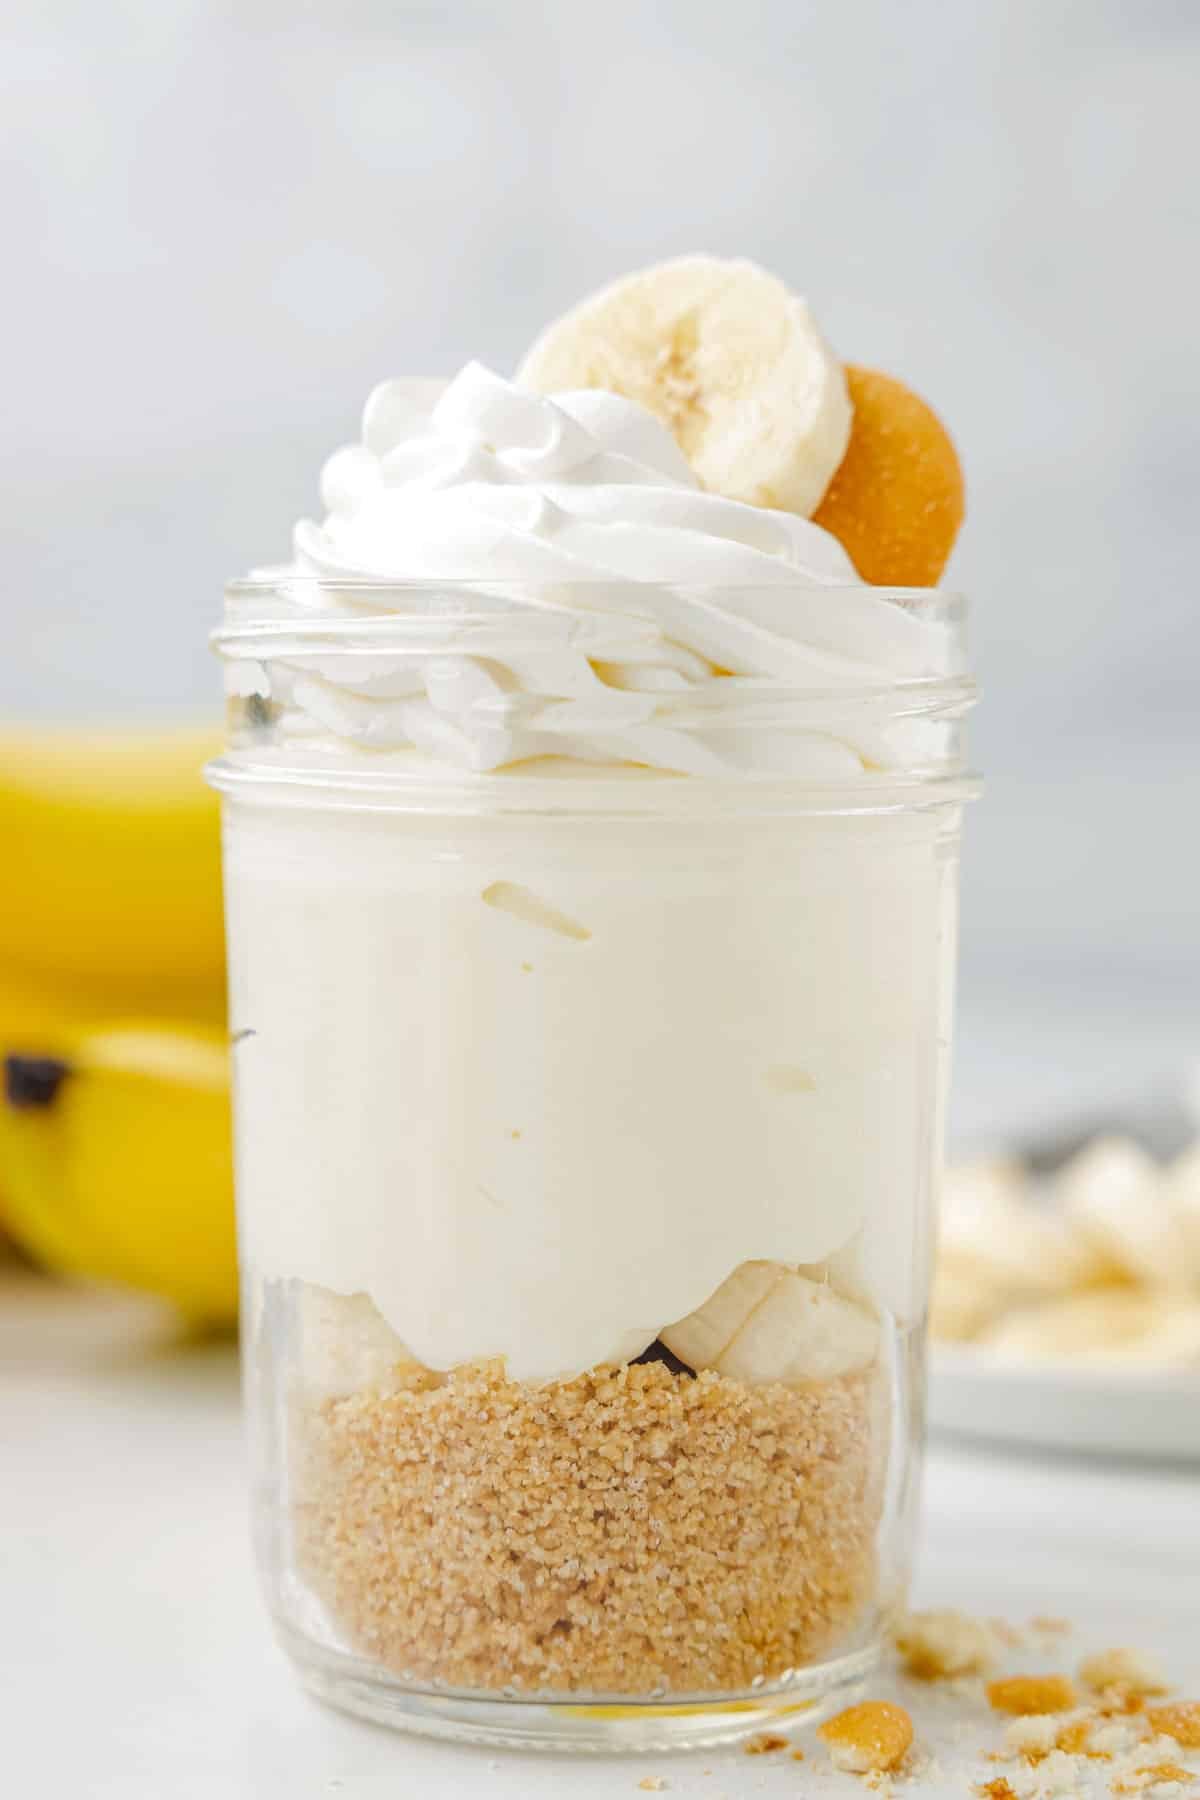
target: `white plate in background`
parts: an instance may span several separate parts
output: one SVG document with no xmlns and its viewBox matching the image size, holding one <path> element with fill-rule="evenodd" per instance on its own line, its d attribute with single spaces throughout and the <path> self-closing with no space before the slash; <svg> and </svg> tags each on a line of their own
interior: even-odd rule
<svg viewBox="0 0 1200 1800">
<path fill-rule="evenodd" d="M 931 1347 L 927 1422 L 931 1431 L 1043 1449 L 1077 1451 L 1130 1458 L 1200 1460 L 1200 1370 L 1172 1371 L 1053 1362 L 1008 1363 L 967 1348 L 939 1345 Z"/>
</svg>

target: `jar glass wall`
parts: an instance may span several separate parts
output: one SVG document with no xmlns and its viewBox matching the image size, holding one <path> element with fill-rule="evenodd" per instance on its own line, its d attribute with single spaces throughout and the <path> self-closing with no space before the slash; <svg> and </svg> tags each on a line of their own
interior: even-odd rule
<svg viewBox="0 0 1200 1800">
<path fill-rule="evenodd" d="M 842 1695 L 870 1666 L 907 1580 L 921 1409 L 921 1347 L 943 1113 L 954 955 L 957 842 L 965 780 L 959 722 L 971 693 L 958 661 L 959 611 L 936 597 L 894 601 L 939 626 L 950 652 L 942 678 L 862 692 L 753 691 L 714 730 L 775 737 L 765 772 L 689 774 L 566 757 L 456 776 L 409 755 L 348 748 L 296 690 L 348 656 L 375 681 L 396 657 L 401 626 L 237 625 L 222 635 L 234 671 L 231 749 L 212 774 L 223 791 L 240 1221 L 257 1540 L 272 1615 L 305 1680 L 325 1697 L 379 1719 L 494 1741 L 597 1747 L 715 1741 Z M 824 754 L 823 740 L 855 744 L 853 770 Z"/>
</svg>

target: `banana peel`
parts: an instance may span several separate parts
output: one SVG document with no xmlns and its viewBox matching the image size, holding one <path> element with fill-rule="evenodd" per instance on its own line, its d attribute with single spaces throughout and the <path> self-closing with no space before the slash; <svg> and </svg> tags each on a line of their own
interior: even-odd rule
<svg viewBox="0 0 1200 1800">
<path fill-rule="evenodd" d="M 200 993 L 187 992 L 177 995 L 162 987 L 151 1005 L 139 1003 L 137 985 L 118 972 L 115 976 L 98 970 L 89 984 L 10 966 L 0 946 L 0 1053 L 47 1054 L 70 1046 L 84 1030 L 127 1017 L 157 1018 L 165 1028 L 198 1026 L 220 1030 L 226 1019 L 226 993 L 218 977 Z"/>
<path fill-rule="evenodd" d="M 92 1018 L 160 1013 L 218 1021 L 225 1003 L 218 799 L 204 784 L 201 767 L 220 750 L 221 734 L 215 726 L 123 733 L 10 726 L 0 732 L 0 846 L 7 874 L 0 886 L 0 1031 L 32 1005 L 53 1016 Z"/>
<path fill-rule="evenodd" d="M 0 1178 L 7 1230 L 21 1246 L 54 1271 L 122 1285 L 166 1297 L 196 1326 L 226 1325 L 236 1318 L 237 1298 L 228 1045 L 224 1032 L 205 1026 L 180 1027 L 154 1022 L 132 1022 L 80 1033 L 48 1054 L 9 1054 L 4 1061 L 5 1091 L 0 1110 Z"/>
</svg>

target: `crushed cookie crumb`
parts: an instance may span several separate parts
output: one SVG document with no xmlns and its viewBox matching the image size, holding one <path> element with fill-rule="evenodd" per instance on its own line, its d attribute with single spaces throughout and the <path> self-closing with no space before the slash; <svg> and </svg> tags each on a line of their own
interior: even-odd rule
<svg viewBox="0 0 1200 1800">
<path fill-rule="evenodd" d="M 637 1783 L 639 1790 L 650 1792 L 666 1791 L 667 1784 L 663 1776 L 647 1775 Z"/>
<path fill-rule="evenodd" d="M 995 1680 L 987 1684 L 986 1693 L 989 1704 L 997 1711 L 1013 1714 L 1043 1714 L 1067 1711 L 1077 1706 L 1077 1693 L 1070 1679 L 1064 1676 L 1050 1674 L 1046 1675 L 1019 1675 Z"/>
<path fill-rule="evenodd" d="M 1185 1701 L 1147 1709 L 1146 1716 L 1149 1725 L 1155 1732 L 1172 1739 L 1183 1748 L 1200 1750 L 1200 1702 Z"/>
<path fill-rule="evenodd" d="M 1169 1692 L 1169 1685 L 1161 1669 L 1154 1660 L 1143 1653 L 1129 1648 L 1112 1648 L 1084 1658 L 1079 1667 L 1079 1679 L 1089 1691 L 1106 1697 L 1110 1694 L 1139 1697 L 1161 1695 Z"/>
<path fill-rule="evenodd" d="M 1103 1731 L 1111 1729 L 1104 1721 L 1091 1714 L 1085 1713 L 1080 1717 L 1062 1725 L 1057 1734 L 1056 1747 L 1064 1752 L 1096 1760 L 1111 1760 L 1114 1748 L 1123 1749 L 1129 1746 L 1122 1742 L 1107 1746 L 1096 1741 Z M 1137 1740 L 1132 1734 L 1128 1734 L 1130 1745 Z"/>
<path fill-rule="evenodd" d="M 772 1753 L 788 1747 L 789 1740 L 784 1735 L 765 1733 L 750 1739 L 742 1746 L 746 1755 L 759 1755 Z"/>
<path fill-rule="evenodd" d="M 912 1719 L 905 1709 L 891 1702 L 869 1701 L 848 1708 L 818 1726 L 818 1734 L 829 1746 L 831 1759 L 835 1767 L 850 1772 L 864 1774 L 891 1771 L 902 1761 L 913 1741 Z"/>
<path fill-rule="evenodd" d="M 1017 1800 L 1014 1791 L 1007 1779 L 1003 1777 L 996 1777 L 989 1781 L 978 1785 L 975 1791 L 986 1800 Z"/>
<path fill-rule="evenodd" d="M 1032 1763 L 1043 1758 L 1056 1748 L 1067 1748 L 1058 1741 L 1060 1720 L 1055 1715 L 1043 1713 L 1020 1714 L 1012 1719 L 1005 1731 L 1005 1744 L 1007 1749 L 1023 1756 Z"/>
<path fill-rule="evenodd" d="M 1056 1796 L 1076 1796 L 1081 1794 L 1078 1759 L 1054 1749 L 1034 1768 L 1024 1771 L 1014 1778 L 1013 1784 L 1019 1800 L 1052 1800 Z"/>
<path fill-rule="evenodd" d="M 907 1673 L 919 1679 L 932 1681 L 985 1672 L 996 1664 L 998 1649 L 996 1635 L 988 1625 L 952 1609 L 911 1613 L 900 1624 L 895 1634 L 895 1642 Z"/>
<path fill-rule="evenodd" d="M 1090 1733 L 1090 1755 L 1106 1755 L 1121 1754 L 1134 1748 L 1141 1740 L 1141 1734 L 1138 1728 L 1123 1719 L 1110 1719 L 1101 1714 L 1097 1719 Z"/>
<path fill-rule="evenodd" d="M 1061 1724 L 1058 1718 L 1052 1716 L 1049 1721 L 1054 1730 L 1054 1746 L 1066 1753 L 1076 1755 L 1087 1755 L 1090 1738 L 1094 1723 L 1090 1715 L 1085 1715 L 1066 1724 Z"/>
<path fill-rule="evenodd" d="M 1138 1715 L 1144 1711 L 1145 1700 L 1142 1695 L 1118 1685 L 1106 1689 L 1094 1699 L 1098 1713 L 1106 1717 L 1120 1717 Z"/>
<path fill-rule="evenodd" d="M 795 1761 L 800 1762 L 805 1760 L 805 1754 L 803 1750 L 799 1748 L 794 1748 L 791 1752 L 791 1758 Z"/>
<path fill-rule="evenodd" d="M 651 1361 L 534 1386 L 509 1381 L 500 1362 L 469 1365 L 396 1391 L 364 1390 L 346 1397 L 300 1392 L 291 1419 L 292 1518 L 298 1565 L 310 1589 L 354 1648 L 406 1679 L 477 1689 L 618 1694 L 741 1690 L 830 1653 L 863 1615 L 875 1587 L 874 1535 L 881 1503 L 871 1372 L 857 1372 L 816 1385 L 751 1387 L 706 1370 L 696 1377 Z"/>
<path fill-rule="evenodd" d="M 1173 1787 L 1192 1783 L 1199 1779 L 1194 1772 L 1172 1762 L 1162 1762 L 1137 1768 L 1131 1773 L 1117 1778 L 1112 1784 L 1112 1791 L 1116 1794 L 1143 1794 L 1157 1790 L 1161 1786 Z"/>
</svg>

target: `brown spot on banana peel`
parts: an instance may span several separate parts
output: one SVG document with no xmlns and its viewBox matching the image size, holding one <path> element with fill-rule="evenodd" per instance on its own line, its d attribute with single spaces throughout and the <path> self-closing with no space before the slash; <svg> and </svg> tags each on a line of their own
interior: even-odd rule
<svg viewBox="0 0 1200 1800">
<path fill-rule="evenodd" d="M 57 1057 L 20 1055 L 12 1054 L 4 1058 L 4 1098 L 12 1110 L 30 1110 L 52 1106 L 63 1083 L 73 1072 L 71 1064 Z"/>
</svg>

